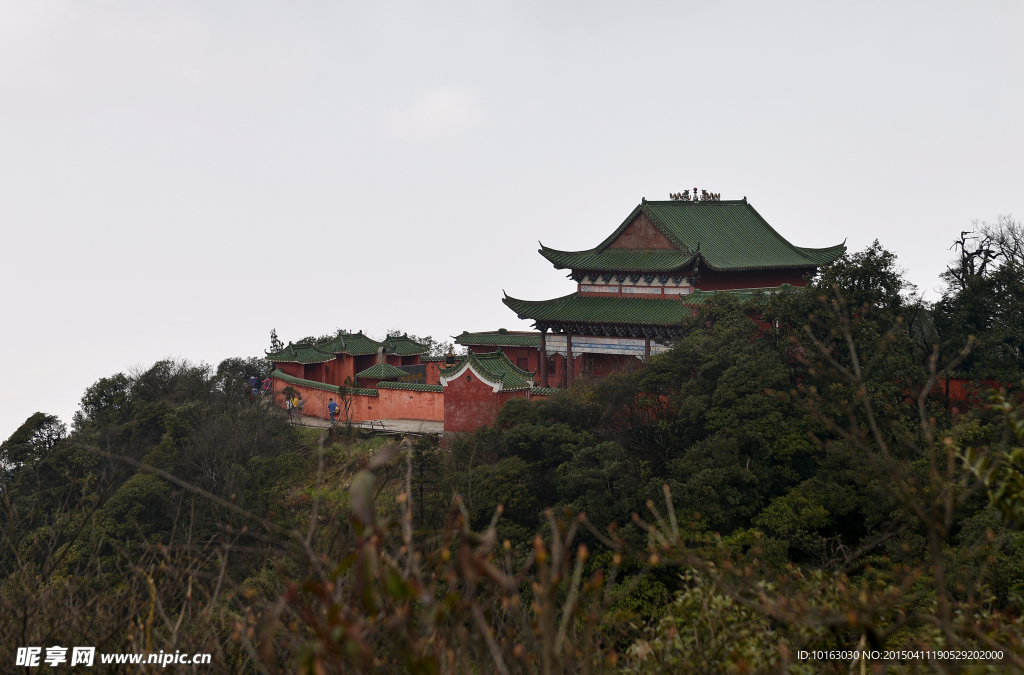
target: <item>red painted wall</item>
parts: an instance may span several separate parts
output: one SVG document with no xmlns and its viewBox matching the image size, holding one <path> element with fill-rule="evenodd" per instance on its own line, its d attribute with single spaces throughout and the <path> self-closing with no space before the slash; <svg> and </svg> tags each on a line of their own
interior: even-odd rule
<svg viewBox="0 0 1024 675">
<path fill-rule="evenodd" d="M 354 374 L 359 371 L 355 369 L 355 358 L 347 354 L 338 354 L 334 360 L 325 365 L 325 370 L 323 382 L 335 385 L 343 385 L 348 377 L 354 379 Z"/>
<path fill-rule="evenodd" d="M 449 383 L 444 392 L 430 392 L 394 389 L 380 389 L 377 396 L 355 395 L 351 397 L 350 418 L 352 422 L 385 419 L 406 419 L 444 422 L 445 431 L 471 432 L 480 426 L 493 423 L 502 405 L 514 398 L 544 398 L 524 390 L 495 393 L 491 385 L 481 381 L 469 371 L 470 381 L 466 381 L 465 375 Z M 273 382 L 274 405 L 285 408 L 283 390 L 290 386 L 298 392 L 304 401 L 303 416 L 329 419 L 327 404 L 332 397 L 341 406 L 343 401 L 339 395 L 304 385 L 290 384 L 275 378 Z"/>
<path fill-rule="evenodd" d="M 582 363 L 578 367 L 587 369 L 586 375 L 597 378 L 603 378 L 616 372 L 639 367 L 643 363 L 638 359 L 632 356 L 605 354 L 587 354 Z"/>
<path fill-rule="evenodd" d="M 497 395 L 497 405 L 496 414 L 509 400 L 516 399 L 526 399 L 530 398 L 529 391 L 525 390 L 520 391 L 504 392 L 499 392 Z"/>
<path fill-rule="evenodd" d="M 405 419 L 435 421 L 443 421 L 445 392 L 433 392 L 380 389 L 377 396 L 353 395 L 350 409 L 351 421 L 356 422 L 380 419 Z M 331 397 L 341 406 L 343 401 L 339 395 L 307 386 L 292 384 L 273 378 L 274 404 L 285 409 L 284 397 L 282 393 L 285 387 L 290 386 L 298 392 L 304 401 L 303 415 L 328 419 L 327 405 Z"/>
<path fill-rule="evenodd" d="M 990 389 L 999 389 L 1000 383 L 993 379 L 987 379 L 949 378 L 948 382 L 942 379 L 938 381 L 933 390 L 933 395 L 944 395 L 948 391 L 949 399 L 951 403 L 970 408 L 977 407 L 985 403 Z"/>
<path fill-rule="evenodd" d="M 285 409 L 285 400 L 282 392 L 286 387 L 290 386 L 299 393 L 304 402 L 303 412 L 304 416 L 328 419 L 327 405 L 331 397 L 341 406 L 341 398 L 337 394 L 301 385 L 290 384 L 274 377 L 273 381 L 274 405 Z M 380 406 L 376 396 L 354 395 L 352 399 L 350 411 L 352 422 L 383 418 L 379 414 Z"/>
<path fill-rule="evenodd" d="M 381 408 L 380 419 L 405 419 L 435 421 L 444 421 L 445 405 L 445 392 L 429 392 L 394 389 L 379 389 L 379 403 Z"/>
<path fill-rule="evenodd" d="M 492 423 L 496 417 L 499 408 L 498 399 L 491 385 L 480 380 L 468 369 L 466 373 L 448 383 L 445 388 L 444 425 L 445 432 L 471 432 L 480 426 Z"/>
<path fill-rule="evenodd" d="M 303 364 L 302 369 L 303 374 L 299 376 L 305 379 L 320 382 L 324 382 L 324 364 Z"/>
<path fill-rule="evenodd" d="M 429 361 L 422 364 L 426 366 L 426 384 L 440 384 L 440 370 L 445 367 L 445 361 Z"/>
<path fill-rule="evenodd" d="M 354 368 L 353 375 L 364 370 L 377 363 L 377 354 L 371 354 L 369 355 L 354 356 Z"/>
</svg>

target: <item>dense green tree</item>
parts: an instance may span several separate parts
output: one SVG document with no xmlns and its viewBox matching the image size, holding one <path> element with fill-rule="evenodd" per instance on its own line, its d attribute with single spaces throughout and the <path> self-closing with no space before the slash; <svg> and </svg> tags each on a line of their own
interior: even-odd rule
<svg viewBox="0 0 1024 675">
<path fill-rule="evenodd" d="M 959 256 L 949 265 L 943 276 L 946 286 L 932 313 L 944 353 L 950 356 L 957 353 L 971 336 L 976 340 L 973 348 L 959 369 L 963 374 L 978 378 L 994 378 L 1004 383 L 1017 384 L 1024 373 L 1024 227 L 1008 217 L 1002 217 L 995 226 L 981 225 L 971 232 L 964 232 L 954 246 Z"/>
<path fill-rule="evenodd" d="M 15 467 L 24 463 L 35 464 L 54 448 L 67 434 L 67 427 L 55 416 L 37 412 L 31 416 L 5 441 L 0 446 L 0 466 Z"/>
</svg>

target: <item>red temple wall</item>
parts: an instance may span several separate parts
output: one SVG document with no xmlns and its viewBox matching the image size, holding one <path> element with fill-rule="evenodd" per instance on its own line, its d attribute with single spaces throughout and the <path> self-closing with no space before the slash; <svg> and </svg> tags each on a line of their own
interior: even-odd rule
<svg viewBox="0 0 1024 675">
<path fill-rule="evenodd" d="M 337 384 L 336 380 L 338 375 L 338 364 L 337 359 L 323 364 L 323 382 L 330 384 Z"/>
<path fill-rule="evenodd" d="M 423 364 L 426 368 L 426 384 L 440 384 L 440 370 L 445 367 L 445 361 L 428 361 Z"/>
<path fill-rule="evenodd" d="M 381 410 L 379 418 L 384 419 L 407 419 L 433 421 L 443 421 L 445 417 L 445 392 L 418 391 L 391 389 L 379 389 L 379 403 Z"/>
<path fill-rule="evenodd" d="M 361 355 L 353 357 L 354 359 L 354 374 L 362 371 L 377 363 L 377 354 L 370 354 L 368 355 Z"/>
<path fill-rule="evenodd" d="M 281 408 L 285 408 L 284 389 L 289 386 L 297 392 L 304 401 L 303 415 L 328 419 L 327 405 L 332 397 L 341 406 L 341 398 L 336 394 L 307 386 L 295 384 L 290 384 L 274 377 L 273 382 L 273 404 Z M 382 418 L 378 413 L 380 407 L 376 396 L 354 395 L 352 399 L 350 410 L 351 420 L 355 422 Z"/>
<path fill-rule="evenodd" d="M 950 402 L 968 407 L 976 407 L 985 403 L 989 390 L 994 389 L 998 390 L 1002 384 L 998 381 L 993 379 L 950 378 L 947 380 L 939 378 L 933 390 L 933 395 L 944 395 L 948 392 Z"/>
<path fill-rule="evenodd" d="M 444 421 L 445 432 L 471 432 L 480 426 L 492 423 L 496 417 L 499 408 L 498 399 L 491 385 L 482 381 L 468 369 L 466 373 L 448 383 L 445 388 Z"/>
<path fill-rule="evenodd" d="M 406 419 L 444 422 L 445 431 L 470 432 L 481 426 L 493 423 L 502 405 L 514 398 L 544 398 L 527 390 L 495 393 L 491 385 L 481 381 L 469 371 L 470 381 L 466 382 L 465 375 L 449 383 L 444 392 L 430 392 L 394 389 L 380 389 L 377 396 L 351 395 L 350 420 L 355 423 L 383 419 Z M 275 378 L 273 382 L 273 404 L 285 409 L 283 390 L 289 386 L 297 392 L 304 402 L 303 416 L 329 419 L 327 407 L 331 397 L 341 406 L 344 402 L 340 395 L 299 384 L 291 384 Z"/>
<path fill-rule="evenodd" d="M 598 378 L 606 377 L 616 372 L 619 372 L 631 368 L 635 368 L 640 366 L 642 362 L 634 356 L 605 354 L 589 354 L 584 357 L 590 361 L 584 366 L 590 376 Z"/>
<path fill-rule="evenodd" d="M 320 382 L 324 382 L 324 364 L 320 363 L 321 364 L 306 364 L 302 365 L 302 373 L 301 377 L 304 379 Z"/>
<path fill-rule="evenodd" d="M 436 421 L 443 421 L 445 392 L 439 392 L 381 389 L 376 396 L 357 394 L 351 397 L 350 417 L 352 422 L 359 422 L 378 419 L 406 419 Z M 283 390 L 290 385 L 304 400 L 303 415 L 329 420 L 327 405 L 332 397 L 341 407 L 342 401 L 340 395 L 299 384 L 291 384 L 275 378 L 273 381 L 274 405 L 285 409 Z"/>
<path fill-rule="evenodd" d="M 302 365 L 297 363 L 275 363 L 276 367 L 285 373 L 294 377 L 302 377 Z"/>
<path fill-rule="evenodd" d="M 519 390 L 521 391 L 501 392 L 497 393 L 497 408 L 496 412 L 500 410 L 509 400 L 516 399 L 526 399 L 530 398 L 530 393 L 526 390 Z M 493 422 L 493 419 L 489 422 L 489 423 Z"/>
<path fill-rule="evenodd" d="M 333 384 L 342 385 L 348 380 L 355 381 L 356 368 L 356 358 L 351 355 L 343 354 L 338 356 L 336 363 L 337 373 Z"/>
</svg>

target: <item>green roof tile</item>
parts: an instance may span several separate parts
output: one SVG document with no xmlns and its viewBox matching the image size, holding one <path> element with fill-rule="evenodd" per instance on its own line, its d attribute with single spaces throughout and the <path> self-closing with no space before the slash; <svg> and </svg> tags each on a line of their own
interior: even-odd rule
<svg viewBox="0 0 1024 675">
<path fill-rule="evenodd" d="M 380 389 L 390 389 L 416 391 L 443 392 L 443 386 L 417 383 L 395 382 L 379 382 L 377 386 Z"/>
<path fill-rule="evenodd" d="M 309 364 L 322 363 L 333 360 L 335 357 L 333 353 L 323 351 L 319 346 L 313 343 L 301 343 L 295 344 L 289 343 L 284 349 L 274 353 L 270 353 L 266 355 L 267 360 L 277 363 L 294 363 Z"/>
<path fill-rule="evenodd" d="M 558 268 L 599 271 L 665 272 L 685 268 L 698 255 L 702 264 L 716 270 L 756 270 L 790 268 L 812 268 L 833 261 L 845 252 L 845 244 L 815 250 L 794 246 L 773 229 L 746 200 L 729 201 L 655 201 L 641 203 L 607 239 L 592 250 L 569 252 L 542 247 L 539 252 Z M 644 213 L 679 250 L 656 250 L 641 251 L 608 248 L 640 213 Z"/>
<path fill-rule="evenodd" d="M 355 375 L 356 378 L 385 379 L 408 375 L 408 373 L 392 365 L 385 363 L 377 363 L 360 372 Z"/>
<path fill-rule="evenodd" d="M 555 394 L 561 390 L 554 388 L 532 387 L 530 391 L 531 395 L 548 396 L 556 395 Z"/>
<path fill-rule="evenodd" d="M 412 340 L 406 334 L 399 336 L 390 336 L 383 342 L 386 352 L 394 354 L 404 356 L 424 354 L 429 352 L 429 346 Z"/>
<path fill-rule="evenodd" d="M 279 363 L 294 362 L 306 364 L 327 362 L 333 360 L 337 354 L 364 355 L 377 353 L 382 343 L 378 343 L 359 332 L 355 334 L 340 333 L 335 337 L 325 341 L 313 343 L 308 342 L 295 344 L 289 343 L 284 349 L 274 353 L 268 353 L 266 357 L 270 361 Z"/>
<path fill-rule="evenodd" d="M 613 272 L 668 272 L 682 269 L 690 265 L 696 255 L 687 252 L 643 251 L 619 249 L 609 249 L 602 252 L 596 250 L 576 252 L 560 251 L 542 246 L 539 252 L 559 269 L 591 270 Z"/>
<path fill-rule="evenodd" d="M 575 323 L 605 323 L 676 326 L 689 314 L 691 309 L 677 299 L 652 299 L 586 297 L 574 293 L 563 297 L 542 301 L 529 301 L 508 297 L 503 298 L 503 302 L 521 317 L 536 320 Z"/>
<path fill-rule="evenodd" d="M 382 344 L 370 338 L 360 331 L 354 334 L 341 332 L 334 338 L 318 345 L 321 350 L 336 354 L 365 355 L 377 353 Z"/>
<path fill-rule="evenodd" d="M 458 363 L 449 368 L 441 370 L 440 374 L 443 385 L 448 379 L 459 377 L 466 367 L 470 367 L 483 379 L 493 385 L 499 385 L 499 389 L 504 391 L 530 389 L 534 384 L 534 372 L 521 369 L 512 363 L 504 353 L 499 350 L 494 352 L 479 354 L 471 352 L 461 358 Z"/>
<path fill-rule="evenodd" d="M 446 360 L 446 356 L 442 355 L 434 356 L 425 355 L 420 358 L 421 363 L 434 362 L 441 362 Z"/>
<path fill-rule="evenodd" d="M 280 370 L 276 370 L 271 373 L 272 377 L 291 384 L 299 385 L 311 388 L 338 394 L 339 390 L 339 386 L 308 380 L 292 376 L 287 374 Z M 356 395 L 377 396 L 379 392 L 375 389 L 353 387 L 349 387 L 345 390 Z"/>
<path fill-rule="evenodd" d="M 464 332 L 460 335 L 455 337 L 456 344 L 478 346 L 507 346 L 540 347 L 540 336 L 538 332 L 513 332 L 507 331 L 503 332 L 499 330 L 495 332 L 480 332 L 474 333 Z"/>
<path fill-rule="evenodd" d="M 677 295 L 662 299 L 581 296 L 575 293 L 555 299 L 540 301 L 530 301 L 507 297 L 502 301 L 521 318 L 545 322 L 580 324 L 624 324 L 658 326 L 676 326 L 691 314 L 692 307 L 703 305 L 710 298 L 719 293 L 727 293 L 745 301 L 760 293 L 774 292 L 790 287 L 785 285 L 779 287 L 736 289 L 717 291 L 696 291 L 688 295 Z"/>
</svg>

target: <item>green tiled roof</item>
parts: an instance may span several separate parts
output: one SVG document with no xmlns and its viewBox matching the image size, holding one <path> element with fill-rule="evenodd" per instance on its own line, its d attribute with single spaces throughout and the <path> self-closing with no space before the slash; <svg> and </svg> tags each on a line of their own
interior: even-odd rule
<svg viewBox="0 0 1024 675">
<path fill-rule="evenodd" d="M 500 390 L 519 390 L 532 388 L 534 384 L 534 372 L 521 369 L 512 363 L 504 353 L 499 350 L 494 352 L 479 354 L 471 352 L 466 355 L 456 364 L 449 368 L 441 370 L 440 374 L 443 384 L 448 379 L 459 376 L 467 364 L 483 379 L 492 384 L 500 384 Z"/>
<path fill-rule="evenodd" d="M 429 346 L 411 340 L 406 334 L 399 336 L 391 336 L 386 338 L 383 344 L 387 352 L 402 356 L 407 356 L 429 353 Z"/>
<path fill-rule="evenodd" d="M 408 375 L 408 373 L 392 365 L 385 363 L 379 363 L 371 366 L 355 375 L 356 378 L 385 379 Z"/>
<path fill-rule="evenodd" d="M 493 332 L 482 332 L 474 333 L 464 332 L 460 335 L 455 337 L 455 344 L 481 346 L 507 346 L 540 347 L 540 335 L 536 332 L 503 332 L 499 331 Z"/>
<path fill-rule="evenodd" d="M 360 331 L 354 334 L 340 332 L 337 336 L 323 343 L 318 344 L 318 349 L 334 354 L 367 355 L 376 353 L 382 344 L 368 337 Z"/>
<path fill-rule="evenodd" d="M 446 356 L 442 355 L 437 356 L 433 356 L 425 355 L 420 358 L 421 363 L 446 361 Z"/>
<path fill-rule="evenodd" d="M 360 332 L 355 334 L 340 333 L 335 337 L 325 341 L 313 343 L 308 342 L 294 344 L 290 343 L 281 351 L 267 354 L 266 358 L 271 361 L 280 363 L 293 362 L 306 364 L 321 363 L 333 360 L 337 354 L 364 355 L 376 353 L 381 345 Z"/>
<path fill-rule="evenodd" d="M 311 364 L 322 363 L 333 360 L 335 357 L 333 353 L 324 351 L 317 345 L 313 343 L 301 343 L 295 344 L 289 343 L 283 350 L 270 354 L 266 355 L 267 360 L 277 363 L 292 363 Z"/>
<path fill-rule="evenodd" d="M 688 252 L 642 251 L 622 249 L 608 249 L 602 252 L 595 249 L 590 251 L 574 252 L 560 251 L 542 246 L 539 252 L 559 269 L 567 268 L 571 269 L 616 272 L 668 272 L 682 269 L 690 265 L 696 256 Z"/>
<path fill-rule="evenodd" d="M 338 394 L 339 390 L 339 386 L 309 380 L 292 376 L 287 374 L 280 370 L 276 370 L 271 373 L 271 377 L 293 384 Z M 355 395 L 376 396 L 378 395 L 377 389 L 373 389 L 353 387 L 349 387 L 345 390 Z"/>
<path fill-rule="evenodd" d="M 530 301 L 507 297 L 502 301 L 522 318 L 545 322 L 608 324 L 626 324 L 660 326 L 674 326 L 680 324 L 691 312 L 692 307 L 702 305 L 718 293 L 726 293 L 747 301 L 757 294 L 775 292 L 789 287 L 789 284 L 778 287 L 735 289 L 716 291 L 696 291 L 687 295 L 676 295 L 662 299 L 581 296 L 575 293 L 558 298 L 542 301 Z"/>
<path fill-rule="evenodd" d="M 640 271 L 662 272 L 682 269 L 699 255 L 702 263 L 715 270 L 755 270 L 789 268 L 810 268 L 833 261 L 845 252 L 845 244 L 820 249 L 802 248 L 791 244 L 770 226 L 745 199 L 730 201 L 646 201 L 639 205 L 607 239 L 592 250 L 573 252 L 559 251 L 541 246 L 540 253 L 558 268 L 600 271 Z M 633 221 L 640 213 L 646 214 L 656 226 L 680 250 L 676 251 L 659 250 L 641 251 L 609 248 L 612 243 Z"/>
<path fill-rule="evenodd" d="M 574 293 L 563 297 L 542 301 L 529 301 L 508 297 L 503 298 L 503 302 L 521 317 L 536 320 L 575 323 L 603 323 L 676 326 L 689 314 L 691 309 L 677 299 L 657 299 L 610 297 L 585 297 Z"/>
<path fill-rule="evenodd" d="M 391 389 L 415 391 L 443 392 L 443 386 L 439 385 L 433 385 L 417 383 L 393 382 L 379 382 L 377 386 L 380 389 Z"/>
<path fill-rule="evenodd" d="M 531 395 L 551 396 L 557 393 L 560 389 L 554 388 L 533 387 L 530 391 Z"/>
</svg>

